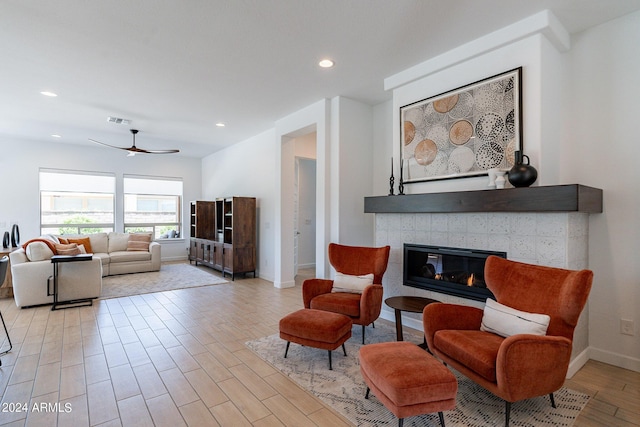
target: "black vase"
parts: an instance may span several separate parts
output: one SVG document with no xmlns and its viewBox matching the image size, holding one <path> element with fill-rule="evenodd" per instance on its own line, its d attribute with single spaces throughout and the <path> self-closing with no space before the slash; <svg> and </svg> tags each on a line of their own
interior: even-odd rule
<svg viewBox="0 0 640 427">
<path fill-rule="evenodd" d="M 5 231 L 3 237 L 3 248 L 8 248 L 9 246 L 10 240 L 10 236 L 8 231 Z"/>
<path fill-rule="evenodd" d="M 17 224 L 14 224 L 12 228 L 11 235 L 11 241 L 12 247 L 16 247 L 19 245 L 20 241 L 20 236 L 19 229 Z"/>
<path fill-rule="evenodd" d="M 525 155 L 520 151 L 516 151 L 514 154 L 515 159 L 515 163 L 508 173 L 508 181 L 515 187 L 527 187 L 533 184 L 537 178 L 537 170 L 529 164 L 529 157 Z M 526 164 L 522 162 L 526 157 Z"/>
</svg>

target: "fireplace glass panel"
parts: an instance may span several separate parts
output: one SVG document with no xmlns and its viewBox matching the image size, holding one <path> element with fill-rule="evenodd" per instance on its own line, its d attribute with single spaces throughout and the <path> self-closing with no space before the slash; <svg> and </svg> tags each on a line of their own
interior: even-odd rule
<svg viewBox="0 0 640 427">
<path fill-rule="evenodd" d="M 475 250 L 462 248 L 441 247 L 409 244 L 404 244 L 404 264 L 403 273 L 405 285 L 476 300 L 483 301 L 487 298 L 494 298 L 493 294 L 487 289 L 484 279 L 484 266 L 486 258 L 491 255 L 507 258 L 505 252 Z"/>
</svg>

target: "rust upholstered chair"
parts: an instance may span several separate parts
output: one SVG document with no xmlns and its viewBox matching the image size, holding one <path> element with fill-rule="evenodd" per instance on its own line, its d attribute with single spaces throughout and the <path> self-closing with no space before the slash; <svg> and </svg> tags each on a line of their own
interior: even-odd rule
<svg viewBox="0 0 640 427">
<path fill-rule="evenodd" d="M 485 282 L 499 303 L 521 311 L 549 315 L 546 335 L 516 334 L 505 337 L 486 331 L 489 318 L 483 320 L 484 310 L 472 307 L 440 303 L 427 305 L 422 313 L 426 339 L 430 350 L 443 361 L 506 402 L 505 419 L 508 426 L 512 402 L 548 394 L 554 407 L 553 393 L 563 385 L 570 360 L 574 330 L 591 288 L 593 273 L 588 270 L 575 271 L 521 263 L 492 256 L 485 261 Z M 509 325 L 517 323 L 515 318 Z"/>
<path fill-rule="evenodd" d="M 338 273 L 355 276 L 373 274 L 373 283 L 363 289 L 362 293 L 340 292 L 332 292 L 334 281 L 326 279 L 308 279 L 303 282 L 302 290 L 304 306 L 308 308 L 344 314 L 350 317 L 353 323 L 362 325 L 363 339 L 364 345 L 365 327 L 375 321 L 380 316 L 383 295 L 382 278 L 386 270 L 390 251 L 390 246 L 376 248 L 368 247 L 348 246 L 331 243 L 328 248 L 329 261 Z"/>
</svg>

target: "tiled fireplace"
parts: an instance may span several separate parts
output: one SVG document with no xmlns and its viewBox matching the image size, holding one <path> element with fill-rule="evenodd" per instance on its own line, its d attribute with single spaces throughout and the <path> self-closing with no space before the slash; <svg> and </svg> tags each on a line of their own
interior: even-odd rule
<svg viewBox="0 0 640 427">
<path fill-rule="evenodd" d="M 486 212 L 387 212 L 396 209 L 404 196 L 388 196 L 395 207 L 387 208 L 377 202 L 385 202 L 379 198 L 365 199 L 365 212 L 375 212 L 375 237 L 377 246 L 390 245 L 391 249 L 389 264 L 383 280 L 386 297 L 401 295 L 422 296 L 442 301 L 481 307 L 485 304 L 481 302 L 403 285 L 403 250 L 404 243 L 474 249 L 478 250 L 506 252 L 508 259 L 535 264 L 572 269 L 588 268 L 588 225 L 589 213 L 597 213 L 599 207 L 584 209 L 579 201 L 575 210 L 557 212 L 523 211 L 516 211 L 506 203 L 499 207 L 463 206 L 462 210 L 486 210 Z M 582 314 L 574 335 L 573 358 L 588 347 L 588 305 Z M 403 313 L 405 325 L 422 330 L 421 316 L 417 314 Z M 443 210 L 428 203 L 422 207 L 410 207 L 409 211 Z M 393 311 L 383 304 L 383 318 L 394 321 Z M 492 190 L 492 195 L 502 191 L 501 197 L 509 196 L 508 190 Z M 522 189 L 510 189 L 517 191 L 520 195 Z"/>
</svg>

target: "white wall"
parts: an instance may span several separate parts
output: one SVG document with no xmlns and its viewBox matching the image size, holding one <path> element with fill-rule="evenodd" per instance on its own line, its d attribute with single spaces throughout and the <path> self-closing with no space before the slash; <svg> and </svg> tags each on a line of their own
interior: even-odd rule
<svg viewBox="0 0 640 427">
<path fill-rule="evenodd" d="M 199 198 L 201 185 L 200 159 L 169 155 L 165 156 L 141 155 L 128 158 L 124 152 L 98 147 L 56 143 L 52 144 L 28 141 L 18 141 L 1 138 L 0 143 L 0 169 L 5 180 L 0 190 L 0 232 L 4 233 L 14 222 L 19 224 L 22 243 L 39 235 L 40 231 L 39 169 L 44 168 L 115 173 L 117 185 L 121 187 L 124 174 L 176 177 L 183 179 L 183 218 L 189 218 L 188 201 Z M 182 239 L 170 242 L 162 242 L 162 260 L 177 259 L 186 259 L 187 255 L 188 242 Z"/>
<path fill-rule="evenodd" d="M 567 114 L 562 115 L 566 120 L 567 149 L 563 154 L 561 177 L 564 182 L 572 181 L 604 189 L 604 213 L 590 217 L 590 267 L 594 272 L 594 281 L 590 299 L 590 342 L 593 358 L 640 372 L 640 264 L 637 257 L 640 252 L 640 169 L 637 164 L 640 153 L 638 125 L 640 60 L 638 45 L 640 38 L 640 11 L 577 34 L 573 38 L 571 51 L 567 54 L 571 98 Z M 635 324 L 634 336 L 621 335 L 620 330 L 620 319 L 632 320 Z"/>
<path fill-rule="evenodd" d="M 343 97 L 336 97 L 332 103 L 332 129 L 333 133 L 332 142 L 331 171 L 333 216 L 332 221 L 332 241 L 348 245 L 365 246 L 372 246 L 374 241 L 373 231 L 374 221 L 373 216 L 364 213 L 364 197 L 372 195 L 373 189 L 373 154 L 375 147 L 373 136 L 373 110 L 371 106 Z"/>
<path fill-rule="evenodd" d="M 640 38 L 640 13 L 636 12 L 574 36 L 571 50 L 554 18 L 539 20 L 540 16 L 512 25 L 509 30 L 496 32 L 389 78 L 386 86 L 394 89 L 393 122 L 393 157 L 399 156 L 399 107 L 518 66 L 523 66 L 523 100 L 524 150 L 539 173 L 538 185 L 577 183 L 604 189 L 604 213 L 590 215 L 589 266 L 594 272 L 594 283 L 589 302 L 589 357 L 640 372 L 640 264 L 636 259 L 640 249 L 640 169 L 637 165 L 638 142 L 635 117 L 640 93 L 637 77 L 640 73 L 640 56 L 629 53 L 637 51 L 637 42 Z M 407 193 L 484 189 L 486 177 L 414 184 L 404 187 Z M 620 318 L 634 321 L 634 337 L 620 334 Z M 388 159 L 375 159 L 379 170 L 388 170 Z M 420 77 L 419 69 L 430 70 Z"/>
<path fill-rule="evenodd" d="M 257 213 L 257 270 L 257 275 L 268 280 L 274 280 L 274 270 L 273 243 L 275 238 L 274 231 L 274 195 L 276 191 L 276 178 L 275 155 L 273 148 L 273 143 L 275 136 L 273 129 L 263 133 L 202 159 L 202 196 L 204 200 L 214 200 L 215 198 L 235 196 L 256 197 Z"/>
</svg>

